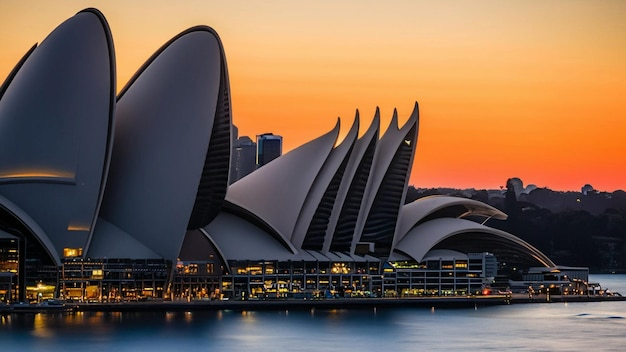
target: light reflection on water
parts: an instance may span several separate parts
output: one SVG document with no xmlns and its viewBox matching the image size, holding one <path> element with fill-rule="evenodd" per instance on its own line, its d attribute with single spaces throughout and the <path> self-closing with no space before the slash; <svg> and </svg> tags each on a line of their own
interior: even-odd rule
<svg viewBox="0 0 626 352">
<path fill-rule="evenodd" d="M 413 351 L 418 350 L 517 350 L 534 351 L 557 350 L 583 350 L 622 351 L 626 326 L 626 302 L 602 302 L 598 303 L 562 303 L 500 306 L 462 309 L 393 309 L 329 310 L 249 311 L 126 313 L 27 314 L 0 317 L 0 350 L 36 350 L 59 351 L 66 350 L 68 346 L 96 351 L 124 351 L 139 350 L 168 351 L 247 350 L 267 351 L 372 350 Z M 616 291 L 626 292 L 626 275 L 611 276 L 613 282 L 603 278 L 591 278 Z"/>
</svg>

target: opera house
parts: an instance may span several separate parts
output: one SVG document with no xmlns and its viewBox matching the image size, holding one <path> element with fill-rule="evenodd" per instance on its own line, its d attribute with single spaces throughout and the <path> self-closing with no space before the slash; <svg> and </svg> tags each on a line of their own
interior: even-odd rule
<svg viewBox="0 0 626 352">
<path fill-rule="evenodd" d="M 17 64 L 0 89 L 0 295 L 2 300 L 28 300 L 57 297 L 96 301 L 133 300 L 151 298 L 232 298 L 305 297 L 322 294 L 367 296 L 446 295 L 471 294 L 488 285 L 532 267 L 554 268 L 555 264 L 537 249 L 511 234 L 484 225 L 485 220 L 507 218 L 500 210 L 475 200 L 443 196 L 428 197 L 404 204 L 418 137 L 419 113 L 417 102 L 407 122 L 400 126 L 395 110 L 390 125 L 381 129 L 378 109 L 370 123 L 362 126 L 358 111 L 346 137 L 338 141 L 340 121 L 329 132 L 276 159 L 233 184 L 228 182 L 231 153 L 231 104 L 228 74 L 223 46 L 214 29 L 199 25 L 180 33 L 156 51 L 117 94 L 114 46 L 108 24 L 100 11 L 87 8 L 58 26 L 41 44 L 33 46 Z"/>
</svg>

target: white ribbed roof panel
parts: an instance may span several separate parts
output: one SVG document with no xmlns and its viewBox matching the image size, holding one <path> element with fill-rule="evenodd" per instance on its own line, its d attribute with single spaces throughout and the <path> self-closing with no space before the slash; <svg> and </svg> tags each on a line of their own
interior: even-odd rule
<svg viewBox="0 0 626 352">
<path fill-rule="evenodd" d="M 456 206 L 462 206 L 465 210 L 455 215 L 455 217 L 460 217 L 473 215 L 477 215 L 487 217 L 491 217 L 502 220 L 506 219 L 507 215 L 498 209 L 479 201 L 465 198 L 449 196 L 442 196 L 436 195 L 418 199 L 402 207 L 397 231 L 396 242 L 402 239 L 408 231 L 426 217 L 440 210 Z"/>
<path fill-rule="evenodd" d="M 394 109 L 392 120 L 387 130 L 380 140 L 376 150 L 372 167 L 372 172 L 369 177 L 363 202 L 359 213 L 359 217 L 351 250 L 353 252 L 357 242 L 362 241 L 370 234 L 364 233 L 368 220 L 372 215 L 371 211 L 375 205 L 374 203 L 388 197 L 386 194 L 381 194 L 378 199 L 382 184 L 385 180 L 385 176 L 396 167 L 393 163 L 396 153 L 403 144 L 410 148 L 410 154 L 407 171 L 402 174 L 403 178 L 402 190 L 397 199 L 393 199 L 393 205 L 398 207 L 396 216 L 396 220 L 391 231 L 391 238 L 388 242 L 388 247 L 392 246 L 397 228 L 397 220 L 406 195 L 407 187 L 415 152 L 418 132 L 417 130 L 418 126 L 419 110 L 417 102 L 416 103 L 410 117 L 402 128 L 398 129 L 398 120 L 397 111 Z M 414 135 L 410 140 L 405 139 L 412 129 L 416 129 Z M 386 199 L 385 202 L 389 203 L 391 199 Z"/>
<path fill-rule="evenodd" d="M 291 240 L 297 248 L 301 248 L 318 207 L 324 206 L 320 204 L 327 192 L 330 193 L 329 188 L 331 183 L 339 171 L 339 169 L 346 159 L 350 157 L 349 153 L 354 146 L 358 133 L 359 121 L 356 117 L 351 128 L 341 144 L 333 149 L 316 178 L 299 215 Z M 321 249 L 323 247 L 326 231 L 323 231 L 319 244 Z M 333 212 L 338 211 L 334 207 L 328 210 L 328 217 L 324 220 L 328 221 Z M 330 200 L 331 205 L 335 203 L 337 192 L 334 197 Z"/>
<path fill-rule="evenodd" d="M 337 139 L 339 130 L 339 122 L 330 132 L 295 149 L 277 158 L 240 180 L 232 184 L 227 191 L 226 200 L 256 215 L 273 228 L 288 242 L 294 230 L 297 219 L 314 182 L 327 159 Z M 293 253 L 297 253 L 296 249 L 292 248 Z"/>
<path fill-rule="evenodd" d="M 223 256 L 225 260 L 290 260 L 294 258 L 294 254 L 271 235 L 242 218 L 226 212 L 221 212 L 204 230 L 208 235 L 219 251 Z"/>
<path fill-rule="evenodd" d="M 99 217 L 96 226 L 95 233 L 100 234 L 106 233 L 106 236 L 94 236 L 89 251 L 88 256 L 94 258 L 123 258 L 158 259 L 163 258 L 147 246 L 116 226 Z"/>
<path fill-rule="evenodd" d="M 117 122 L 109 176 L 100 216 L 163 258 L 175 261 L 184 238 L 200 180 L 210 139 L 219 91 L 222 54 L 218 36 L 210 27 L 199 26 L 183 32 L 167 43 L 150 58 L 121 92 L 117 105 Z M 108 236 L 107 231 L 97 232 L 93 236 Z"/>
<path fill-rule="evenodd" d="M 53 247 L 43 243 L 57 265 L 65 247 L 84 248 L 92 231 L 101 198 L 109 155 L 115 103 L 115 64 L 112 41 L 108 25 L 100 12 L 93 8 L 80 12 L 60 25 L 23 60 L 21 67 L 11 75 L 3 87 L 4 93 L 0 99 L 0 193 L 32 218 L 45 233 L 35 235 L 48 237 Z"/>
<path fill-rule="evenodd" d="M 60 260 L 61 256 L 54 250 L 54 245 L 43 229 L 39 225 L 36 221 L 31 218 L 29 214 L 25 212 L 10 201 L 0 195 L 0 206 L 17 218 L 30 232 L 34 234 L 43 247 L 49 254 L 53 261 L 54 261 L 60 265 L 61 261 Z"/>
<path fill-rule="evenodd" d="M 371 143 L 376 144 L 378 140 L 380 117 L 379 109 L 377 108 L 373 119 L 368 129 L 356 142 L 352 151 L 337 194 L 333 208 L 334 210 L 330 217 L 323 248 L 324 251 L 330 251 L 332 242 L 336 240 L 334 236 L 342 234 L 343 230 L 336 227 L 339 225 L 347 225 L 353 229 L 358 219 L 358 213 L 360 208 L 365 186 L 361 191 L 356 183 L 360 173 L 366 173 L 360 176 L 365 178 L 364 183 L 370 172 L 370 167 L 366 167 L 362 170 L 358 170 L 361 165 Z M 343 235 L 354 236 L 354 231 L 352 230 Z M 355 119 L 359 120 L 359 112 L 357 109 Z M 347 239 L 346 242 L 350 243 L 353 239 Z M 346 250 L 350 249 L 348 243 Z M 348 219 L 351 217 L 355 219 Z"/>
<path fill-rule="evenodd" d="M 402 240 L 398 242 L 395 248 L 405 254 L 409 255 L 418 262 L 422 262 L 425 256 L 435 245 L 444 240 L 459 234 L 476 232 L 493 235 L 497 236 L 514 244 L 527 255 L 532 257 L 547 266 L 555 266 L 550 259 L 534 247 L 512 234 L 467 220 L 454 218 L 441 218 L 428 221 L 419 225 L 410 230 Z M 485 248 L 485 251 L 492 251 L 494 248 Z"/>
</svg>

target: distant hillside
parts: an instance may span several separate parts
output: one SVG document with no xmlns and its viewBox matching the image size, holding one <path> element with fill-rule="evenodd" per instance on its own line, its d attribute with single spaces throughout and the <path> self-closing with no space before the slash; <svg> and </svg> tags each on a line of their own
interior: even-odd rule
<svg viewBox="0 0 626 352">
<path fill-rule="evenodd" d="M 617 191 L 612 193 L 595 191 L 590 187 L 584 188 L 579 192 L 559 192 L 544 188 L 533 188 L 520 190 L 514 179 L 510 179 L 505 190 L 485 190 L 444 188 L 426 189 L 410 187 L 407 193 L 407 203 L 429 195 L 450 195 L 478 200 L 491 205 L 507 213 L 509 217 L 506 221 L 490 220 L 488 224 L 518 236 L 544 252 L 559 265 L 580 266 L 589 267 L 592 272 L 626 272 L 626 191 Z"/>
</svg>

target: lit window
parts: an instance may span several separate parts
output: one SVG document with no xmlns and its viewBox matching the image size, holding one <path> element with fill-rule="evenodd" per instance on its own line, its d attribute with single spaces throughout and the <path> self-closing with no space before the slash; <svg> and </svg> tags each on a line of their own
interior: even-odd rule
<svg viewBox="0 0 626 352">
<path fill-rule="evenodd" d="M 462 268 L 466 268 L 468 267 L 468 263 L 465 261 L 457 261 L 456 263 L 455 261 L 455 266 L 457 269 Z"/>
<path fill-rule="evenodd" d="M 103 270 L 99 269 L 96 269 L 92 271 L 92 279 L 102 279 L 103 277 Z"/>
<path fill-rule="evenodd" d="M 345 263 L 334 263 L 332 269 L 331 268 L 332 273 L 337 274 L 348 274 L 350 271 L 350 269 L 351 268 L 347 267 Z"/>
<path fill-rule="evenodd" d="M 69 258 L 73 257 L 77 257 L 82 256 L 82 252 L 84 250 L 81 248 L 64 248 L 64 257 Z"/>
</svg>

